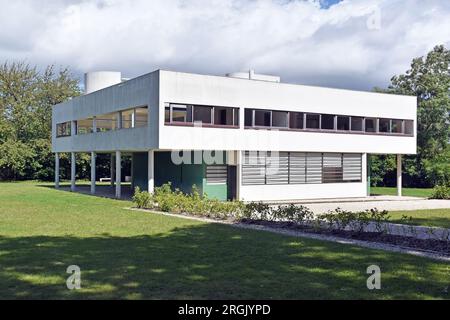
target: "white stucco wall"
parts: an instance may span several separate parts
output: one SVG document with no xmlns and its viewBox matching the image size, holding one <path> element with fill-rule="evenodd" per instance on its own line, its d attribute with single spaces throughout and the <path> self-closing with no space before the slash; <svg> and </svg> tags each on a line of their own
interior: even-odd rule
<svg viewBox="0 0 450 320">
<path fill-rule="evenodd" d="M 156 148 L 158 144 L 159 100 L 159 72 L 157 71 L 107 88 L 74 98 L 63 103 L 54 106 L 52 112 L 52 152 L 60 152 L 81 151 L 88 152 L 93 151 L 102 152 L 119 150 L 126 151 L 146 151 L 152 148 Z M 145 105 L 149 107 L 148 126 L 144 128 L 123 129 L 114 131 L 56 138 L 56 124 L 68 121 L 82 119 Z"/>
<path fill-rule="evenodd" d="M 365 153 L 362 158 L 362 181 L 358 183 L 332 183 L 310 184 L 267 185 L 240 185 L 240 199 L 244 201 L 258 201 L 262 200 L 266 201 L 289 200 L 315 199 L 363 197 L 367 196 L 367 156 Z"/>
<path fill-rule="evenodd" d="M 353 152 L 386 154 L 393 153 L 412 154 L 416 153 L 416 132 L 414 137 L 340 133 L 298 132 L 244 129 L 244 108 L 252 108 L 361 116 L 416 120 L 416 98 L 414 97 L 335 89 L 232 78 L 160 71 L 160 131 L 159 147 L 163 149 L 188 149 L 261 150 L 339 152 Z M 198 104 L 236 107 L 240 107 L 240 129 L 202 128 L 164 126 L 164 103 L 175 103 Z"/>
</svg>

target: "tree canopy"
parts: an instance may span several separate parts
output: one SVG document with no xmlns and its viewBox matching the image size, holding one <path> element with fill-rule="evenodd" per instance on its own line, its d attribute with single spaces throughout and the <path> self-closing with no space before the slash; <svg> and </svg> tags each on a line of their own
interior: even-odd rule
<svg viewBox="0 0 450 320">
<path fill-rule="evenodd" d="M 25 178 L 36 179 L 51 179 L 53 175 L 53 157 L 51 153 L 51 126 L 52 106 L 63 101 L 80 94 L 79 81 L 73 77 L 68 68 L 63 68 L 56 70 L 54 66 L 48 66 L 43 72 L 39 72 L 36 67 L 32 67 L 24 62 L 3 63 L 0 67 L 0 179 L 21 179 Z"/>
<path fill-rule="evenodd" d="M 440 44 L 425 56 L 413 59 L 410 69 L 403 74 L 392 77 L 391 83 L 387 89 L 376 89 L 376 91 L 398 94 L 415 95 L 418 101 L 417 128 L 417 156 L 407 156 L 404 164 L 407 184 L 413 186 L 432 186 L 438 184 L 450 184 L 450 178 L 450 67 L 450 51 Z M 393 177 L 395 163 L 390 156 L 379 156 L 372 159 L 373 182 L 377 184 L 388 184 Z"/>
</svg>

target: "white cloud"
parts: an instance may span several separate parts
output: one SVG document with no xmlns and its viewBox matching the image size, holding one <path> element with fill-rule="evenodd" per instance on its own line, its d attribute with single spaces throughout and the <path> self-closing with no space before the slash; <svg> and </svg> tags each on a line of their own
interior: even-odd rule
<svg viewBox="0 0 450 320">
<path fill-rule="evenodd" d="M 424 54 L 436 44 L 450 45 L 450 4 L 446 1 L 432 0 L 428 1 L 414 0 L 405 1 L 391 0 L 346 0 L 325 10 L 321 8 L 318 1 L 287 0 L 259 1 L 237 0 L 169 0 L 161 1 L 133 0 L 84 0 L 47 1 L 45 7 L 41 1 L 27 0 L 10 1 L 0 0 L 0 61 L 26 59 L 29 63 L 44 65 L 51 63 L 70 66 L 78 74 L 91 70 L 110 69 L 122 71 L 125 76 L 135 76 L 160 68 L 203 73 L 219 74 L 252 68 L 259 72 L 275 73 L 290 82 L 362 89 L 369 89 L 375 85 L 385 86 L 392 75 L 406 70 L 412 58 Z M 369 29 L 367 25 L 372 26 L 379 8 L 380 29 Z"/>
</svg>

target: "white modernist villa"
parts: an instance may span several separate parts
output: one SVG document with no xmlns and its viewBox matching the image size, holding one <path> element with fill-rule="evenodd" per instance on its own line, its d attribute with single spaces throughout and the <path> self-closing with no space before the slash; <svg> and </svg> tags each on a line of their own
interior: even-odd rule
<svg viewBox="0 0 450 320">
<path fill-rule="evenodd" d="M 86 94 L 54 106 L 53 111 L 52 138 L 53 150 L 56 154 L 56 186 L 59 187 L 59 153 L 66 152 L 71 153 L 71 187 L 75 190 L 75 152 L 88 152 L 92 154 L 91 192 L 96 193 L 96 154 L 109 153 L 115 157 L 115 165 L 111 161 L 111 180 L 115 180 L 115 194 L 120 198 L 122 191 L 122 154 L 131 156 L 131 184 L 152 192 L 154 188 L 170 181 L 172 185 L 188 193 L 194 183 L 204 194 L 223 200 L 229 199 L 277 201 L 306 199 L 364 197 L 368 195 L 368 176 L 367 163 L 370 154 L 397 154 L 397 188 L 401 195 L 401 154 L 416 154 L 416 117 L 417 105 L 415 97 L 327 88 L 281 83 L 279 77 L 260 75 L 253 72 L 214 76 L 158 70 L 124 82 L 118 72 L 96 72 L 86 74 Z"/>
</svg>

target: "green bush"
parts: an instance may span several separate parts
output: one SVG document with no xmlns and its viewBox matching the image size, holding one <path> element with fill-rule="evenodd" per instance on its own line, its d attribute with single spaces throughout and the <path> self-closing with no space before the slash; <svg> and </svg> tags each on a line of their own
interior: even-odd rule
<svg viewBox="0 0 450 320">
<path fill-rule="evenodd" d="M 167 183 L 160 187 L 156 187 L 153 196 L 146 192 L 141 192 L 137 187 L 133 197 L 133 201 L 138 208 L 157 208 L 163 212 L 180 213 L 185 213 L 220 219 L 233 218 L 239 218 L 243 216 L 244 204 L 239 201 L 235 201 L 223 202 L 216 199 L 208 199 L 207 196 L 201 196 L 198 188 L 193 184 L 191 194 L 185 194 L 178 189 L 173 190 L 171 183 Z"/>
<path fill-rule="evenodd" d="M 135 203 L 138 208 L 152 208 L 153 206 L 153 201 L 152 196 L 149 192 L 143 191 L 141 191 L 139 187 L 136 187 L 135 190 L 134 194 L 132 198 L 133 202 Z"/>
<path fill-rule="evenodd" d="M 244 214 L 244 218 L 248 219 L 257 220 L 270 220 L 272 211 L 269 205 L 262 202 L 251 202 L 245 205 Z"/>
<path fill-rule="evenodd" d="M 312 220 L 314 215 L 308 208 L 301 205 L 299 206 L 292 204 L 287 205 L 281 205 L 277 207 L 277 209 L 272 210 L 272 216 L 274 220 L 282 221 L 286 221 L 298 223 L 303 223 Z"/>
<path fill-rule="evenodd" d="M 379 232 L 383 232 L 383 223 L 388 222 L 390 218 L 387 210 L 380 211 L 376 208 L 360 212 L 355 212 L 347 211 L 337 208 L 337 209 L 328 211 L 327 213 L 319 215 L 317 219 L 320 221 L 324 221 L 328 226 L 328 227 L 333 229 L 344 230 L 349 226 L 352 230 L 360 233 L 364 231 L 371 221 L 375 224 L 375 229 Z"/>
<path fill-rule="evenodd" d="M 430 198 L 435 199 L 450 199 L 450 186 L 446 186 L 442 185 L 443 186 L 436 186 L 434 187 Z"/>
</svg>

